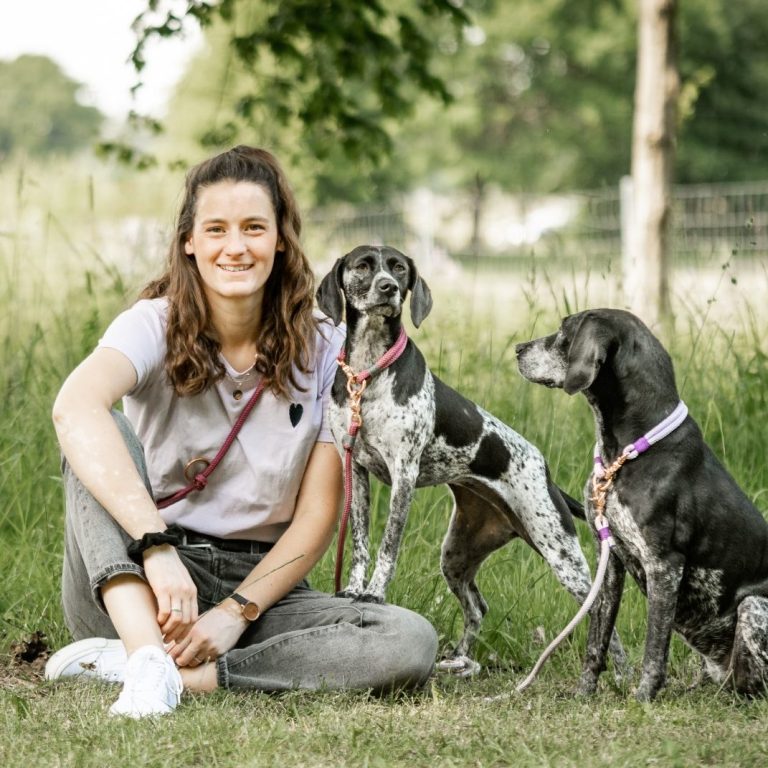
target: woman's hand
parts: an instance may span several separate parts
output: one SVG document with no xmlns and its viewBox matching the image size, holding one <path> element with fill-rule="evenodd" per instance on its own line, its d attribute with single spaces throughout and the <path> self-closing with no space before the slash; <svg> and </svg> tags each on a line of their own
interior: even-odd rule
<svg viewBox="0 0 768 768">
<path fill-rule="evenodd" d="M 144 553 L 144 569 L 147 580 L 156 598 L 158 607 L 157 622 L 167 644 L 184 636 L 198 619 L 197 589 L 187 569 L 182 562 L 175 548 L 167 544 L 148 548 Z"/>
<path fill-rule="evenodd" d="M 184 636 L 177 638 L 175 644 L 167 651 L 179 667 L 194 666 L 211 661 L 233 648 L 249 623 L 242 615 L 239 606 L 233 601 L 226 600 L 202 615 Z M 227 602 L 232 602 L 231 608 Z"/>
</svg>

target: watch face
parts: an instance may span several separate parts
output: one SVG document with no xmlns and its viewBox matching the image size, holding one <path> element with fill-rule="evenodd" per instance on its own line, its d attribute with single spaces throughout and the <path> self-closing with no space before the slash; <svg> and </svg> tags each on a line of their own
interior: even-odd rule
<svg viewBox="0 0 768 768">
<path fill-rule="evenodd" d="M 249 621 L 254 621 L 258 618 L 260 614 L 260 610 L 257 604 L 252 602 L 248 602 L 247 604 L 242 607 L 242 611 L 245 618 Z"/>
</svg>

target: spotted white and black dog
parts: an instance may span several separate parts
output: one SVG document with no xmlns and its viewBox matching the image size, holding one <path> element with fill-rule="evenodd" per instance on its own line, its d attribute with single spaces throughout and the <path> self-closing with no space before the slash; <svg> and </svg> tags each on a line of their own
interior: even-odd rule
<svg viewBox="0 0 768 768">
<path fill-rule="evenodd" d="M 639 700 L 651 700 L 664 685 L 671 634 L 674 628 L 704 659 L 706 671 L 718 682 L 730 677 L 737 691 L 750 695 L 763 692 L 768 678 L 768 524 L 705 443 L 697 423 L 688 415 L 680 426 L 641 455 L 623 465 L 607 495 L 605 513 L 615 540 L 604 585 L 592 610 L 587 652 L 580 687 L 586 694 L 594 691 L 605 662 L 606 651 L 622 596 L 625 570 L 630 573 L 648 598 L 648 622 L 642 675 L 636 695 Z M 567 317 L 556 333 L 517 346 L 519 370 L 530 381 L 585 395 L 595 416 L 598 450 L 606 466 L 615 461 L 626 446 L 664 420 L 679 403 L 672 362 L 662 345 L 636 316 L 621 310 L 591 310 Z M 594 519 L 594 504 L 587 503 L 587 516 Z"/>
<path fill-rule="evenodd" d="M 512 429 L 434 377 L 416 345 L 409 339 L 402 356 L 370 381 L 362 399 L 363 426 L 353 448 L 353 505 L 351 511 L 353 554 L 348 585 L 343 594 L 365 601 L 382 602 L 395 568 L 398 551 L 415 488 L 447 483 L 456 502 L 442 549 L 441 570 L 464 611 L 464 635 L 442 666 L 458 675 L 472 674 L 479 666 L 467 656 L 487 607 L 474 579 L 480 565 L 494 551 L 518 535 L 542 555 L 567 590 L 580 602 L 591 588 L 590 573 L 576 536 L 572 513 L 584 517 L 581 505 L 562 492 L 552 481 L 541 453 Z M 410 259 L 391 247 L 360 246 L 337 261 L 317 291 L 318 306 L 339 325 L 346 305 L 346 361 L 357 373 L 367 368 L 392 347 L 401 329 L 401 314 L 407 291 L 411 291 L 410 312 L 417 328 L 432 309 L 431 293 Z M 371 581 L 365 582 L 369 561 L 369 472 L 392 487 L 390 510 Z M 332 433 L 341 453 L 349 421 L 345 373 L 339 370 L 334 384 L 330 412 Z M 623 666 L 623 651 L 617 638 L 613 654 L 618 666 Z"/>
</svg>

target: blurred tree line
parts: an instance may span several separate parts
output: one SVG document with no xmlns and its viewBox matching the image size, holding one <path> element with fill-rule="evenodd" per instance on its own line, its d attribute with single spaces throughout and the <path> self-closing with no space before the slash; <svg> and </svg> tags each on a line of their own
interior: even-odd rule
<svg viewBox="0 0 768 768">
<path fill-rule="evenodd" d="M 614 185 L 629 172 L 637 42 L 636 0 L 467 0 L 460 4 L 466 16 L 457 33 L 456 20 L 439 15 L 420 19 L 431 46 L 431 74 L 446 85 L 425 94 L 404 70 L 400 100 L 368 113 L 386 135 L 361 146 L 349 146 L 343 129 L 330 120 L 308 127 L 299 119 L 280 119 L 308 79 L 292 77 L 292 54 L 280 58 L 258 38 L 271 4 L 233 3 L 232 17 L 210 19 L 205 47 L 183 77 L 169 111 L 166 146 L 193 152 L 200 144 L 212 148 L 243 140 L 271 146 L 281 157 L 292 158 L 296 172 L 313 184 L 316 201 L 373 201 L 423 183 L 436 188 L 461 188 L 479 197 L 490 183 L 511 191 L 543 192 Z M 679 24 L 681 82 L 676 179 L 682 183 L 768 178 L 768 107 L 762 95 L 768 92 L 768 22 L 763 0 L 681 0 Z M 364 94 L 369 86 L 366 60 L 388 55 L 386 50 L 372 50 L 350 38 L 348 56 L 357 57 L 359 69 L 345 86 Z M 334 6 L 367 5 L 329 1 L 311 4 L 315 15 L 329 14 L 325 22 L 340 29 L 340 20 L 331 13 Z M 254 48 L 241 58 L 231 36 L 235 28 L 242 37 L 255 33 Z M 395 14 L 424 4 L 395 0 L 386 6 Z M 318 110 L 323 111 L 323 93 L 318 93 Z M 321 70 L 323 61 L 309 61 Z"/>
<path fill-rule="evenodd" d="M 81 85 L 67 76 L 54 61 L 44 56 L 34 55 L 23 55 L 12 61 L 0 61 L 0 160 L 14 154 L 22 153 L 34 156 L 47 156 L 57 154 L 69 154 L 90 144 L 97 138 L 104 117 L 96 108 L 79 104 L 77 97 Z"/>
<path fill-rule="evenodd" d="M 182 77 L 159 136 L 140 135 L 140 144 L 164 160 L 190 162 L 209 151 L 241 141 L 272 147 L 316 203 L 382 201 L 397 192 L 425 184 L 437 189 L 461 189 L 479 201 L 492 183 L 512 192 L 542 192 L 615 185 L 630 168 L 633 96 L 637 42 L 636 0 L 373 0 L 364 3 L 351 0 L 221 0 L 217 2 L 148 0 L 148 14 L 137 21 L 138 42 L 133 61 L 141 71 L 147 40 L 183 34 L 184 23 L 204 26 L 206 45 Z M 676 177 L 680 183 L 768 178 L 768 108 L 762 95 L 768 92 L 768 22 L 763 0 L 681 0 L 679 22 L 681 87 Z M 91 138 L 100 123 L 96 110 L 76 104 L 76 85 L 42 57 L 22 57 L 18 62 L 0 62 L 0 156 L 20 147 L 31 153 L 68 150 Z"/>
</svg>

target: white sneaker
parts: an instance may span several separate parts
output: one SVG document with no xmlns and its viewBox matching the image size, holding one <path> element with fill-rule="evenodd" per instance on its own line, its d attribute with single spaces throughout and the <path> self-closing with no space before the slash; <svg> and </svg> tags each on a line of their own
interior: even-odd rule
<svg viewBox="0 0 768 768">
<path fill-rule="evenodd" d="M 45 679 L 52 680 L 69 677 L 93 678 L 109 682 L 123 682 L 127 660 L 127 655 L 122 641 L 102 638 L 87 638 L 65 646 L 52 655 L 45 665 Z"/>
<path fill-rule="evenodd" d="M 121 715 L 137 719 L 147 716 L 170 714 L 178 705 L 183 688 L 181 676 L 173 660 L 161 649 L 155 646 L 144 646 L 132 653 L 126 665 L 124 686 L 117 700 L 109 709 L 110 715 Z"/>
</svg>

